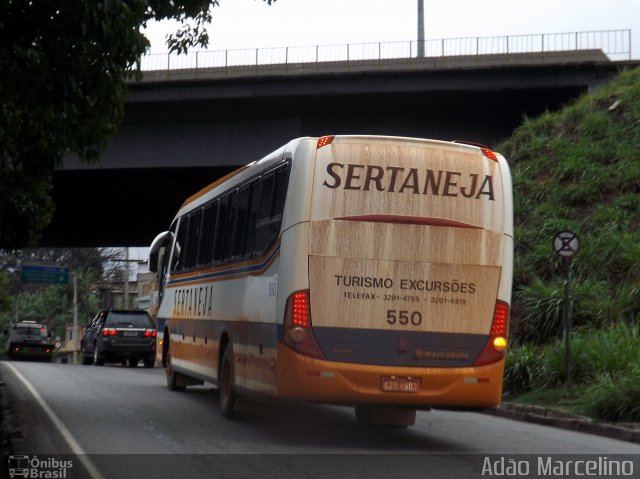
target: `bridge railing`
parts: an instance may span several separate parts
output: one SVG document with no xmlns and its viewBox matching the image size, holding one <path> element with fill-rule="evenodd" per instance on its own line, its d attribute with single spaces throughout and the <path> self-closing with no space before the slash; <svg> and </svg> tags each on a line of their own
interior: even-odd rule
<svg viewBox="0 0 640 479">
<path fill-rule="evenodd" d="M 418 41 L 403 41 L 265 48 L 260 48 L 191 52 L 185 55 L 167 54 L 151 54 L 143 56 L 141 60 L 141 70 L 146 71 L 250 67 L 312 63 L 394 60 L 400 59 L 468 57 L 472 56 L 499 55 L 540 54 L 558 52 L 575 52 L 578 61 L 581 52 L 598 50 L 602 52 L 611 60 L 631 60 L 631 30 L 603 30 L 565 33 L 511 35 L 505 36 L 452 38 L 425 40 L 420 50 Z"/>
</svg>

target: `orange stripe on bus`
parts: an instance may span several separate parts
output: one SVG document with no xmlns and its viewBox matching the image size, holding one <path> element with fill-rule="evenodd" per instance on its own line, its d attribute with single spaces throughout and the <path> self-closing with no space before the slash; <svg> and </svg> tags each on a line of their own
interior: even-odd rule
<svg viewBox="0 0 640 479">
<path fill-rule="evenodd" d="M 218 356 L 218 341 L 211 341 L 211 344 L 206 346 L 202 344 L 190 343 L 172 340 L 171 355 L 177 359 L 185 360 L 203 367 L 212 368 L 217 368 Z"/>
<path fill-rule="evenodd" d="M 219 179 L 202 189 L 190 197 L 182 204 L 181 208 L 196 200 L 212 190 L 219 185 L 227 181 L 248 168 L 249 167 L 245 165 L 233 171 Z"/>
<path fill-rule="evenodd" d="M 277 241 L 271 249 L 265 254 L 258 258 L 237 263 L 232 263 L 217 267 L 198 270 L 169 277 L 169 282 L 176 280 L 181 280 L 205 274 L 218 273 L 239 268 L 242 268 L 259 264 L 276 250 L 280 245 L 280 241 Z M 195 280 L 191 282 L 182 282 L 178 285 L 170 284 L 166 287 L 171 288 L 186 285 L 193 285 L 205 283 L 209 283 L 238 278 L 243 276 L 260 275 L 271 266 L 279 254 L 275 254 L 260 270 L 240 273 L 213 279 L 209 279 Z"/>
<path fill-rule="evenodd" d="M 236 369 L 236 378 L 241 384 L 243 380 L 253 381 L 275 387 L 275 349 L 271 348 L 264 348 L 265 355 L 261 356 L 248 352 L 243 353 L 234 351 L 234 355 L 238 361 Z M 210 368 L 216 371 L 218 367 L 219 341 L 211 341 L 211 344 L 206 345 L 199 341 L 193 343 L 190 337 L 183 341 L 173 339 L 172 350 L 173 358 L 188 361 L 201 367 Z"/>
</svg>

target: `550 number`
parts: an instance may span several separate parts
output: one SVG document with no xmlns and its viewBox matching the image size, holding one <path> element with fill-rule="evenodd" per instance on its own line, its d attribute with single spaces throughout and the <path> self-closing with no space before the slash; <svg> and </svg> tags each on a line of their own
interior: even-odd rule
<svg viewBox="0 0 640 479">
<path fill-rule="evenodd" d="M 386 320 L 388 324 L 393 325 L 397 324 L 402 325 L 409 325 L 418 326 L 422 324 L 422 315 L 419 311 L 393 310 L 387 310 Z"/>
</svg>

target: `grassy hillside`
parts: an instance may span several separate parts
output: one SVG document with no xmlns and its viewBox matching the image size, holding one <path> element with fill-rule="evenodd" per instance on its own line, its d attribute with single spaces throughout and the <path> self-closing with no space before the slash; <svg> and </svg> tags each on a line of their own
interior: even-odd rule
<svg viewBox="0 0 640 479">
<path fill-rule="evenodd" d="M 496 148 L 510 161 L 514 182 L 515 220 L 515 264 L 512 340 L 516 342 L 509 355 L 506 386 L 514 392 L 558 387 L 564 374 L 560 339 L 562 332 L 563 267 L 550 245 L 557 232 L 567 229 L 579 234 L 582 249 L 571 265 L 575 354 L 574 361 L 580 370 L 571 396 L 586 399 L 577 405 L 577 410 L 608 419 L 629 419 L 629 412 L 594 404 L 595 398 L 611 397 L 611 389 L 618 384 L 631 387 L 622 396 L 640 405 L 640 388 L 630 385 L 640 383 L 640 369 L 626 367 L 637 363 L 640 356 L 640 146 L 640 69 L 627 70 L 610 83 L 583 97 L 560 111 L 525 120 L 512 137 Z M 621 345 L 618 339 L 630 338 Z M 620 397 L 615 397 L 618 404 L 624 403 Z"/>
<path fill-rule="evenodd" d="M 583 247 L 572 265 L 572 277 L 576 280 L 574 314 L 576 326 L 588 325 L 603 326 L 620 319 L 630 320 L 640 314 L 640 68 L 624 72 L 614 81 L 555 113 L 546 113 L 534 119 L 528 119 L 498 149 L 511 162 L 514 186 L 516 248 L 514 324 L 518 339 L 545 341 L 558 331 L 558 309 L 562 296 L 562 267 L 551 247 L 552 239 L 559 230 L 568 229 L 578 234 Z"/>
</svg>

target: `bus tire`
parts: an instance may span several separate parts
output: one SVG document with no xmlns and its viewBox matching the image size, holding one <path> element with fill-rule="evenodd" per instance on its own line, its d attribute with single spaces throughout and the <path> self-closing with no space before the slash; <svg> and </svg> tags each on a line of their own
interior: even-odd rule
<svg viewBox="0 0 640 479">
<path fill-rule="evenodd" d="M 164 357 L 164 362 L 166 375 L 167 385 L 168 389 L 172 391 L 184 391 L 186 388 L 186 384 L 181 375 L 174 370 L 172 366 L 171 355 L 171 351 L 170 344 L 168 341 L 166 344 L 166 353 Z"/>
<path fill-rule="evenodd" d="M 357 423 L 361 426 L 371 426 L 372 424 L 373 410 L 372 406 L 368 405 L 356 405 L 355 408 L 355 414 Z"/>
<path fill-rule="evenodd" d="M 237 394 L 234 389 L 234 371 L 235 371 L 232 346 L 228 344 L 225 349 L 221 363 L 220 370 L 219 389 L 220 409 L 223 416 L 229 419 L 233 417 L 235 412 L 235 405 L 237 398 Z"/>
<path fill-rule="evenodd" d="M 155 365 L 155 357 L 153 358 L 147 358 L 143 359 L 143 363 L 145 368 L 153 368 Z"/>
</svg>

